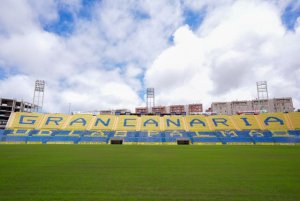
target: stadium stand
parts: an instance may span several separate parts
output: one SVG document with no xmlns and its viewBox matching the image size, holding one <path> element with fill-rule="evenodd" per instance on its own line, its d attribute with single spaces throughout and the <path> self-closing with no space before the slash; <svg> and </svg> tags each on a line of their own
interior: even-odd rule
<svg viewBox="0 0 300 201">
<path fill-rule="evenodd" d="M 209 131 L 210 129 L 210 128 L 205 117 L 206 116 L 200 115 L 195 115 L 191 116 L 186 116 L 187 127 L 189 131 Z"/>
<path fill-rule="evenodd" d="M 262 129 L 259 125 L 254 115 L 232 115 L 233 119 L 237 126 L 238 127 L 237 130 L 260 130 Z"/>
<path fill-rule="evenodd" d="M 164 121 L 163 126 L 164 130 L 170 131 L 177 130 L 186 130 L 185 127 L 183 120 L 183 117 L 181 116 L 171 116 L 167 115 L 163 117 L 163 123 Z"/>
<path fill-rule="evenodd" d="M 288 113 L 287 115 L 287 119 L 288 117 L 292 125 L 293 129 L 300 129 L 300 112 L 294 112 L 292 113 Z"/>
<path fill-rule="evenodd" d="M 258 119 L 259 119 L 262 125 L 262 129 L 265 130 L 288 130 L 288 128 L 285 120 L 284 115 L 283 113 L 263 113 L 258 115 Z"/>
<path fill-rule="evenodd" d="M 97 115 L 96 117 L 95 115 L 94 121 L 92 123 L 91 130 L 102 130 L 104 131 L 113 130 L 113 126 L 115 125 L 116 117 L 113 115 Z"/>
<path fill-rule="evenodd" d="M 235 128 L 231 118 L 230 117 L 230 116 L 223 115 L 220 115 L 216 116 L 209 116 L 207 117 L 209 122 L 211 122 L 211 126 L 212 130 L 236 130 L 236 128 Z"/>
<path fill-rule="evenodd" d="M 162 130 L 161 125 L 161 120 L 159 116 L 149 116 L 143 115 L 141 118 L 141 129 L 139 130 L 143 131 L 147 131 L 149 130 L 154 131 L 158 131 Z"/>
<path fill-rule="evenodd" d="M 93 115 L 87 114 L 77 114 L 70 116 L 71 118 L 67 120 L 67 124 L 65 128 L 67 130 L 87 130 L 90 125 L 92 122 Z"/>
<path fill-rule="evenodd" d="M 118 119 L 116 130 L 121 131 L 135 131 L 139 128 L 138 121 L 138 117 L 134 115 L 120 115 Z"/>
<path fill-rule="evenodd" d="M 62 129 L 65 125 L 66 127 L 66 121 L 67 121 L 69 116 L 64 114 L 45 114 L 41 124 L 41 129 L 47 130 L 56 129 Z"/>
<path fill-rule="evenodd" d="M 111 144 L 113 139 L 123 144 L 193 144 L 197 145 L 208 144 L 295 144 L 300 143 L 300 113 L 266 113 L 258 115 L 235 115 L 231 116 L 219 115 L 208 116 L 200 115 L 189 115 L 185 116 L 177 115 L 156 116 L 116 115 L 93 115 L 79 114 L 73 115 L 25 113 L 14 113 L 10 116 L 9 123 L 5 130 L 0 130 L 0 143 L 5 144 L 90 144 Z"/>
<path fill-rule="evenodd" d="M 12 113 L 10 117 L 11 121 L 10 119 L 8 123 L 8 128 L 19 129 L 31 129 L 39 127 L 40 124 L 43 117 L 45 117 L 41 114 L 37 113 L 31 113 L 15 112 L 17 113 Z"/>
</svg>

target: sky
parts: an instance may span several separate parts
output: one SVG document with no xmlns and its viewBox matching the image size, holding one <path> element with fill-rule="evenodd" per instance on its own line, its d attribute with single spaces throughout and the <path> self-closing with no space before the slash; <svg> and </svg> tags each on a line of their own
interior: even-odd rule
<svg viewBox="0 0 300 201">
<path fill-rule="evenodd" d="M 1 0 L 0 15 L 0 97 L 11 98 L 32 102 L 35 79 L 41 79 L 46 81 L 44 104 L 43 111 L 68 113 L 70 104 L 72 111 L 88 111 L 127 108 L 133 111 L 135 107 L 145 106 L 145 92 L 147 87 L 155 87 L 155 105 L 202 103 L 206 110 L 212 103 L 218 101 L 251 100 L 257 98 L 256 81 L 267 81 L 269 97 L 292 97 L 295 109 L 300 109 L 300 0 L 124 0 Z"/>
</svg>

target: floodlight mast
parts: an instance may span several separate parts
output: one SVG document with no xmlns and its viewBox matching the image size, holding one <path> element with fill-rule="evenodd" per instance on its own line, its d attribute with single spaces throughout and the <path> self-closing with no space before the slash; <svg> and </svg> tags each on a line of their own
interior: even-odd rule
<svg viewBox="0 0 300 201">
<path fill-rule="evenodd" d="M 36 80 L 35 83 L 35 85 L 33 97 L 33 103 L 32 112 L 37 112 L 42 111 L 44 100 L 45 83 L 45 81 L 43 80 Z"/>
<path fill-rule="evenodd" d="M 258 81 L 257 83 L 256 81 L 257 87 L 257 91 L 258 103 L 258 107 L 257 109 L 264 112 L 268 112 L 270 108 L 269 107 L 269 101 L 268 92 L 267 81 Z"/>
<path fill-rule="evenodd" d="M 147 88 L 147 103 L 146 101 L 147 105 L 147 111 L 148 113 L 152 113 L 152 109 L 155 105 L 155 92 L 154 88 Z"/>
</svg>

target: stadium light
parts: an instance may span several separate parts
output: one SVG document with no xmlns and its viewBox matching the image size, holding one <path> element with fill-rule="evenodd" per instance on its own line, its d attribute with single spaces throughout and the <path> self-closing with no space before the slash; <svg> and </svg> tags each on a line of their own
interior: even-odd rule
<svg viewBox="0 0 300 201">
<path fill-rule="evenodd" d="M 32 106 L 33 111 L 34 111 L 38 112 L 40 108 L 41 111 L 43 107 L 44 97 L 45 85 L 45 81 L 43 80 L 36 80 L 35 83 L 35 85 L 33 97 L 33 108 Z"/>
</svg>

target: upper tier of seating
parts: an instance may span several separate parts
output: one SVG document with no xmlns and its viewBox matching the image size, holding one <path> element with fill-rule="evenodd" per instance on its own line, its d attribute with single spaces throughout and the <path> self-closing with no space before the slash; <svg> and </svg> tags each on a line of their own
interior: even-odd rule
<svg viewBox="0 0 300 201">
<path fill-rule="evenodd" d="M 212 116 L 196 115 L 178 116 L 180 115 L 162 116 L 151 116 L 121 115 L 98 115 L 78 114 L 74 115 L 56 114 L 49 114 L 27 113 L 18 112 L 16 113 L 12 113 L 7 126 L 7 129 L 25 129 L 48 130 L 81 130 L 104 131 L 193 131 L 197 132 L 210 131 L 219 131 L 236 130 L 240 131 L 245 130 L 261 130 L 280 131 L 295 130 L 300 129 L 300 112 L 284 113 L 267 113 L 256 115 L 232 115 L 234 116 L 216 115 Z"/>
</svg>

